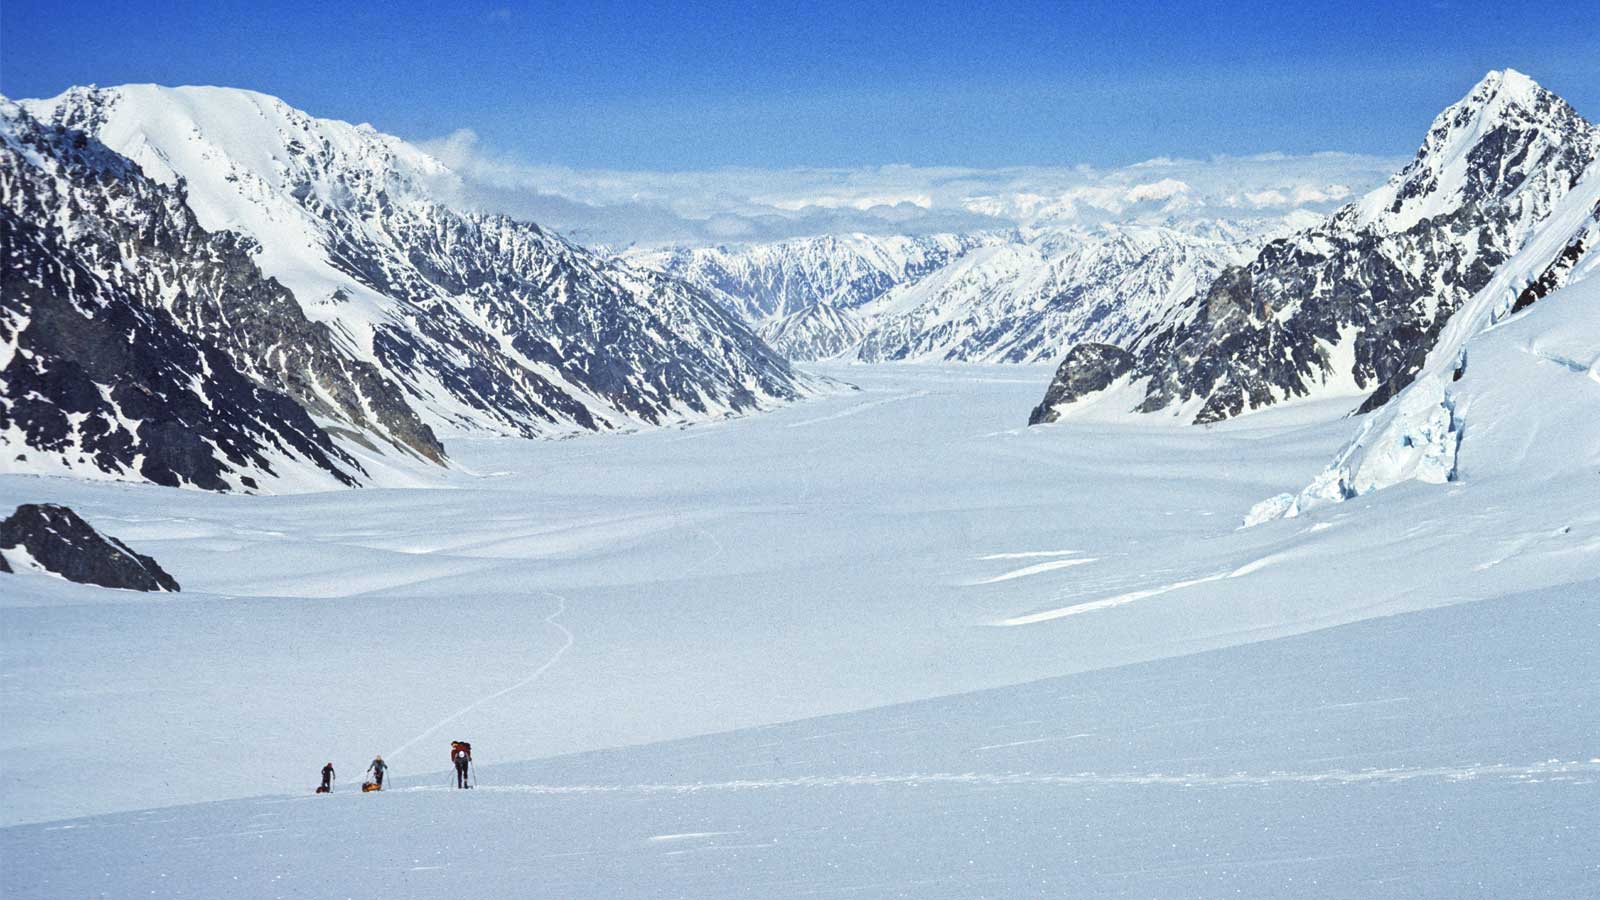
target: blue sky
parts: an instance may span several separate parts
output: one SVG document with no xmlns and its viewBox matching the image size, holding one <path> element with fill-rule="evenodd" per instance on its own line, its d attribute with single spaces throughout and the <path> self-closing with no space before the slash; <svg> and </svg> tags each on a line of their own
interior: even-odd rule
<svg viewBox="0 0 1600 900">
<path fill-rule="evenodd" d="M 15 97 L 50 95 L 74 83 L 216 83 L 265 90 L 317 115 L 359 121 L 417 140 L 470 128 L 484 145 L 529 162 L 578 168 L 683 171 L 724 167 L 970 166 L 1123 165 L 1152 157 L 1330 150 L 1386 155 L 1412 153 L 1431 118 L 1490 69 L 1512 65 L 1559 92 L 1592 118 L 1600 116 L 1600 21 L 1574 4 L 1468 3 L 1233 4 L 1015 3 L 485 3 L 122 3 L 6 1 L 0 9 L 0 92 Z"/>
</svg>

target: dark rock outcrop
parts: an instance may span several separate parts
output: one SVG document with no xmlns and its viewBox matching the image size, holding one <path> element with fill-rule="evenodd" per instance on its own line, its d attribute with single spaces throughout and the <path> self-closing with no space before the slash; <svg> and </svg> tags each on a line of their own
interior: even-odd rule
<svg viewBox="0 0 1600 900">
<path fill-rule="evenodd" d="M 27 504 L 18 507 L 11 516 L 0 522 L 0 548 L 20 548 L 39 566 L 70 581 L 107 587 L 144 591 L 180 591 L 179 584 L 150 557 L 136 552 L 116 538 L 102 534 L 68 507 L 50 504 Z"/>
<path fill-rule="evenodd" d="M 1096 343 L 1083 343 L 1074 347 L 1062 362 L 1043 399 L 1030 415 L 1029 425 L 1047 424 L 1058 420 L 1060 406 L 1105 389 L 1117 379 L 1133 369 L 1135 362 L 1133 355 L 1115 345 Z"/>
</svg>

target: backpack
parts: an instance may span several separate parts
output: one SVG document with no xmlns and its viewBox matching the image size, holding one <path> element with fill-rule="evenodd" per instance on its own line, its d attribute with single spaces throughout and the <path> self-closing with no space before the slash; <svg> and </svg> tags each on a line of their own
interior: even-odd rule
<svg viewBox="0 0 1600 900">
<path fill-rule="evenodd" d="M 459 754 L 465 754 L 465 758 L 471 759 L 471 747 L 470 743 L 462 741 L 451 741 L 452 751 L 451 755 L 452 759 L 456 759 Z"/>
</svg>

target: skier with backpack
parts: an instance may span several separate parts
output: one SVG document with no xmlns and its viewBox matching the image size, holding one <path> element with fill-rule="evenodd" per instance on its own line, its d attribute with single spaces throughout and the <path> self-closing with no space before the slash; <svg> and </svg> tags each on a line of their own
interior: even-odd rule
<svg viewBox="0 0 1600 900">
<path fill-rule="evenodd" d="M 374 781 L 370 783 L 373 790 L 381 790 L 384 782 L 385 773 L 388 767 L 379 754 L 374 760 L 367 770 L 373 777 Z M 363 791 L 367 790 L 368 786 L 364 784 Z"/>
<path fill-rule="evenodd" d="M 451 745 L 451 758 L 456 771 L 458 789 L 465 789 L 471 786 L 468 779 L 469 768 L 471 761 L 471 744 L 463 741 L 453 741 Z"/>
<path fill-rule="evenodd" d="M 331 787 L 335 772 L 333 764 L 329 762 L 321 769 L 321 784 L 316 793 L 331 793 Z"/>
</svg>

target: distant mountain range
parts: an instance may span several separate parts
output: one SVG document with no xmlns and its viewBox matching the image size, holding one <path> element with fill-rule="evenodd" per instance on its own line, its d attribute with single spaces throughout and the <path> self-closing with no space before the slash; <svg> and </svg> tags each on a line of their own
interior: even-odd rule
<svg viewBox="0 0 1600 900">
<path fill-rule="evenodd" d="M 1281 218 L 1252 223 L 1176 218 L 1163 223 L 1060 227 L 925 237 L 825 236 L 768 243 L 629 252 L 628 261 L 672 274 L 708 291 L 757 327 L 776 349 L 799 361 L 839 357 L 867 362 L 1034 362 L 1055 360 L 1077 341 L 1130 338 L 1173 305 L 1169 295 L 1190 293 L 1230 264 L 1244 262 L 1264 236 L 1291 229 Z"/>
<path fill-rule="evenodd" d="M 271 97 L 242 90 L 137 86 L 73 89 L 55 98 L 0 106 L 6 264 L 0 338 L 0 433 L 6 434 L 4 469 L 125 478 L 213 489 L 275 489 L 365 483 L 393 464 L 446 462 L 442 436 L 473 433 L 534 436 L 694 421 L 758 410 L 802 397 L 815 382 L 797 373 L 719 301 L 684 282 L 593 254 L 533 225 L 446 206 L 452 174 L 425 153 L 368 127 L 314 118 Z"/>
</svg>

